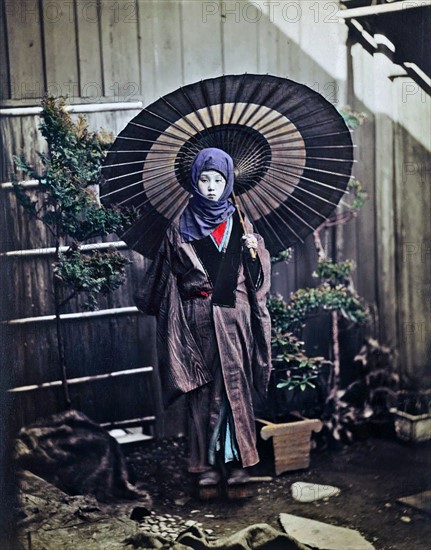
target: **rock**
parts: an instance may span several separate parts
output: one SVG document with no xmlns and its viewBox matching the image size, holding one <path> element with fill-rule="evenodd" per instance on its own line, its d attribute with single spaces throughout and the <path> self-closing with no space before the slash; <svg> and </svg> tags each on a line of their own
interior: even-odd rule
<svg viewBox="0 0 431 550">
<path fill-rule="evenodd" d="M 18 525 L 18 547 L 28 548 L 28 533 L 31 532 L 31 548 L 68 548 L 73 537 L 74 548 L 87 549 L 109 548 L 109 550 L 119 550 L 124 548 L 124 540 L 136 532 L 137 524 L 129 518 L 129 503 L 124 508 L 124 512 L 118 511 L 116 517 L 109 513 L 110 508 L 97 502 L 94 497 L 86 496 L 68 496 L 48 482 L 26 471 L 21 477 L 20 502 L 26 515 Z M 27 507 L 33 507 L 37 501 L 39 513 L 35 514 L 27 513 Z"/>
<path fill-rule="evenodd" d="M 291 493 L 293 498 L 297 501 L 305 503 L 323 499 L 327 499 L 330 497 L 340 495 L 340 489 L 334 486 L 303 482 L 296 482 L 291 485 Z"/>
<path fill-rule="evenodd" d="M 321 522 L 289 514 L 281 513 L 279 517 L 282 526 L 286 533 L 304 544 L 320 550 L 374 550 L 374 546 L 364 539 L 358 531 L 342 527 L 335 526 Z"/>
<path fill-rule="evenodd" d="M 191 527 L 197 525 L 197 522 L 192 520 L 187 520 L 184 525 L 188 527 Z"/>
<path fill-rule="evenodd" d="M 144 518 L 150 515 L 150 511 L 145 507 L 138 506 L 134 508 L 133 509 L 131 513 L 130 518 L 131 519 L 138 522 L 142 521 Z"/>
<path fill-rule="evenodd" d="M 401 515 L 400 520 L 406 523 L 410 523 L 412 521 L 410 517 L 408 516 L 402 516 Z"/>
</svg>

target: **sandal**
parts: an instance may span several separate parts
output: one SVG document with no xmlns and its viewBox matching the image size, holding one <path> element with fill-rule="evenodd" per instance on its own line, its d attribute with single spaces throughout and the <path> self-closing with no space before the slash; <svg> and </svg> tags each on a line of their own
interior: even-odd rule
<svg viewBox="0 0 431 550">
<path fill-rule="evenodd" d="M 247 472 L 243 469 L 235 468 L 231 472 L 227 480 L 227 498 L 234 500 L 239 499 L 250 498 L 253 494 L 250 485 L 250 477 Z"/>
<path fill-rule="evenodd" d="M 198 495 L 200 499 L 204 500 L 208 500 L 220 497 L 220 483 L 221 477 L 219 473 L 215 470 L 210 470 L 200 474 L 198 482 Z"/>
</svg>

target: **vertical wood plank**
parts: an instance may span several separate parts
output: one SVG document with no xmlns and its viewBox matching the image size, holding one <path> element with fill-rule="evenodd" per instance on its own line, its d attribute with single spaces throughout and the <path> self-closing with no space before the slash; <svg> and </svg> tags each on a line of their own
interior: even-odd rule
<svg viewBox="0 0 431 550">
<path fill-rule="evenodd" d="M 299 68 L 302 58 L 299 50 L 300 32 L 300 25 L 293 13 L 289 16 L 295 18 L 290 20 L 279 11 L 283 6 L 279 6 L 274 2 L 273 14 L 274 20 L 274 24 L 277 29 L 277 51 L 278 67 L 277 72 L 280 76 L 290 78 L 295 80 L 299 80 Z"/>
<path fill-rule="evenodd" d="M 74 2 L 65 3 L 60 0 L 42 0 L 42 23 L 44 38 L 44 46 L 46 65 L 47 90 L 54 96 L 67 95 L 72 98 L 76 98 L 80 96 L 78 61 L 78 50 L 76 38 L 76 22 Z"/>
<path fill-rule="evenodd" d="M 354 169 L 354 174 L 363 185 L 368 195 L 368 199 L 361 210 L 357 220 L 346 225 L 342 230 L 344 234 L 343 251 L 345 257 L 349 257 L 349 250 L 356 251 L 356 263 L 357 267 L 356 280 L 358 293 L 374 308 L 376 303 L 376 268 L 375 259 L 376 255 L 375 244 L 376 239 L 375 230 L 375 169 L 374 116 L 370 109 L 374 102 L 373 58 L 357 44 L 352 50 L 353 62 L 354 95 L 351 99 L 351 105 L 354 111 L 365 111 L 368 115 L 365 124 L 353 132 L 353 140 L 358 146 L 355 151 L 355 157 L 358 161 Z M 354 225 L 356 236 L 354 238 L 351 232 Z"/>
<path fill-rule="evenodd" d="M 375 134 L 376 162 L 375 168 L 376 180 L 376 241 L 377 253 L 376 257 L 377 281 L 377 303 L 379 314 L 380 337 L 382 342 L 396 350 L 399 345 L 397 332 L 396 267 L 395 257 L 396 251 L 396 243 L 394 209 L 394 163 L 391 155 L 386 154 L 394 150 L 394 136 L 393 119 L 396 114 L 393 104 L 393 92 L 394 84 L 388 77 L 395 68 L 389 59 L 383 53 L 378 53 L 373 56 L 374 74 L 374 81 L 378 87 L 379 92 L 375 95 Z"/>
<path fill-rule="evenodd" d="M 136 0 L 104 0 L 100 3 L 101 9 L 101 23 L 103 64 L 104 96 L 113 97 L 115 101 L 125 101 L 139 93 L 141 80 L 138 50 L 138 9 Z"/>
<path fill-rule="evenodd" d="M 311 0 L 306 0 L 298 3 L 293 3 L 284 14 L 284 18 L 291 24 L 299 24 L 299 50 L 297 58 L 296 76 L 299 81 L 308 85 L 320 93 L 330 102 L 336 104 L 339 100 L 339 96 L 343 97 L 346 77 L 346 49 L 347 27 L 340 24 L 336 14 L 337 9 L 335 4 L 330 2 L 315 2 Z"/>
<path fill-rule="evenodd" d="M 0 6 L 0 99 L 9 99 L 11 94 L 10 91 L 10 82 L 9 66 L 8 45 L 7 33 L 6 16 L 6 4 L 2 2 Z"/>
<path fill-rule="evenodd" d="M 155 45 L 154 28 L 156 23 L 157 5 L 160 3 L 155 0 L 150 0 L 142 1 L 138 3 L 138 31 L 141 73 L 141 92 L 145 105 L 152 103 L 157 97 L 156 90 L 157 86 L 155 68 L 154 43 Z M 179 42 L 176 45 L 179 50 Z"/>
<path fill-rule="evenodd" d="M 259 23 L 263 16 L 259 6 L 255 4 L 244 1 L 231 1 L 221 2 L 221 9 L 223 56 L 224 65 L 223 70 L 227 74 L 240 74 L 246 72 L 254 73 L 258 71 Z M 218 19 L 217 15 L 213 18 L 214 22 Z M 213 20 L 208 17 L 208 22 Z"/>
<path fill-rule="evenodd" d="M 259 73 L 267 73 L 277 75 L 279 66 L 278 51 L 279 32 L 275 24 L 272 5 L 275 7 L 274 3 L 261 0 L 258 2 L 262 15 L 257 24 L 257 45 L 258 49 L 257 54 L 257 69 Z"/>
<path fill-rule="evenodd" d="M 182 3 L 175 0 L 169 0 L 157 1 L 152 0 L 139 3 L 139 20 L 140 54 L 142 73 L 141 83 L 145 104 L 151 103 L 159 97 L 176 89 L 183 83 L 182 58 L 181 15 L 188 17 L 188 3 Z"/>
<path fill-rule="evenodd" d="M 39 11 L 39 4 L 30 0 L 15 3 L 9 2 L 5 3 L 6 17 L 10 74 L 11 97 L 15 99 L 37 98 L 42 96 L 45 88 L 45 80 L 43 62 L 41 26 L 42 15 Z"/>
<path fill-rule="evenodd" d="M 78 62 L 80 78 L 79 87 L 81 97 L 94 101 L 98 101 L 104 94 L 101 63 L 102 59 L 100 47 L 100 28 L 99 24 L 100 12 L 97 2 L 88 2 L 88 0 L 75 0 L 76 6 L 76 28 L 78 43 Z"/>
<path fill-rule="evenodd" d="M 182 30 L 184 81 L 187 84 L 203 79 L 219 76 L 223 72 L 222 61 L 221 38 L 221 30 L 220 26 L 221 16 L 219 10 L 213 15 L 209 14 L 207 17 L 203 11 L 204 4 L 200 2 L 185 2 L 182 5 Z M 217 8 L 217 3 L 213 5 Z"/>
</svg>

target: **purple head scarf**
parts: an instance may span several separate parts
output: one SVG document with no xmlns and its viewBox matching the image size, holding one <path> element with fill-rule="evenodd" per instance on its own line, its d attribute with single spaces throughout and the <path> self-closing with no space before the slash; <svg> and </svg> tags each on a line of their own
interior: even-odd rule
<svg viewBox="0 0 431 550">
<path fill-rule="evenodd" d="M 228 199 L 233 190 L 234 178 L 234 170 L 232 158 L 228 154 L 221 150 L 216 148 L 206 148 L 199 152 L 194 161 L 191 170 L 191 181 L 193 194 L 186 208 L 180 218 L 180 232 L 182 237 L 185 242 L 189 242 L 193 240 L 200 239 L 210 234 L 216 227 L 230 216 L 234 212 L 235 207 Z M 212 170 L 220 172 L 226 180 L 226 186 L 219 200 L 215 201 L 208 199 L 201 194 L 198 188 L 198 183 L 201 172 Z"/>
</svg>

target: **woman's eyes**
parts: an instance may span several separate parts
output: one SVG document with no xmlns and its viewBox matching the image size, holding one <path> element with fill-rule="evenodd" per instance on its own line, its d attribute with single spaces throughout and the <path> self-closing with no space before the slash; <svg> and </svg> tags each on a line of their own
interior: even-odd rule
<svg viewBox="0 0 431 550">
<path fill-rule="evenodd" d="M 205 183 L 209 183 L 209 181 L 210 180 L 201 178 L 200 181 L 200 182 Z M 216 182 L 214 183 L 220 184 L 224 182 L 222 181 L 224 180 L 218 179 L 214 181 Z"/>
</svg>

